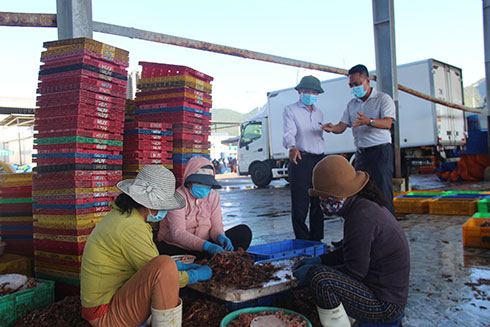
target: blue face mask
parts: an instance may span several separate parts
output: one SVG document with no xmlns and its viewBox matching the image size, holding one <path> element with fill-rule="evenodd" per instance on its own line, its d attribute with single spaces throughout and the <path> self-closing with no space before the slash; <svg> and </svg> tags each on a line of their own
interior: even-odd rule
<svg viewBox="0 0 490 327">
<path fill-rule="evenodd" d="M 152 215 L 150 211 L 149 211 L 147 219 L 147 222 L 152 222 L 154 223 L 162 221 L 166 216 L 168 211 L 166 210 L 159 210 L 156 216 Z"/>
<path fill-rule="evenodd" d="M 362 98 L 366 95 L 367 91 L 364 89 L 363 85 L 359 85 L 359 86 L 352 87 L 351 90 L 353 95 L 358 98 Z"/>
<path fill-rule="evenodd" d="M 211 186 L 199 184 L 192 184 L 192 186 L 190 190 L 191 194 L 195 197 L 201 199 L 206 197 L 210 194 L 211 190 Z"/>
<path fill-rule="evenodd" d="M 312 105 L 317 101 L 318 95 L 310 94 L 303 94 L 302 93 L 301 98 L 302 103 L 308 106 Z"/>
</svg>

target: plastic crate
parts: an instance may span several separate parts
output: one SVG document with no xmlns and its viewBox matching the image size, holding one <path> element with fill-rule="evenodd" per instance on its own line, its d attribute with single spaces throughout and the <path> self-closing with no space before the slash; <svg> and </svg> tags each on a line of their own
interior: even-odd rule
<svg viewBox="0 0 490 327">
<path fill-rule="evenodd" d="M 38 284 L 36 287 L 0 297 L 0 326 L 8 326 L 14 322 L 23 315 L 36 309 L 42 308 L 51 304 L 54 302 L 54 282 L 48 280 L 36 279 Z"/>
<path fill-rule="evenodd" d="M 490 199 L 482 199 L 478 201 L 477 206 L 478 212 L 487 213 L 489 213 L 490 211 Z"/>
<path fill-rule="evenodd" d="M 31 277 L 32 275 L 32 258 L 24 256 L 8 253 L 3 254 L 5 255 L 0 256 L 0 274 L 8 274 L 15 273 L 25 275 Z"/>
<path fill-rule="evenodd" d="M 129 67 L 128 57 L 125 61 L 126 58 L 117 56 L 106 55 L 106 52 L 98 49 L 88 48 L 79 47 L 78 49 L 68 49 L 65 47 L 53 49 L 47 51 L 41 52 L 41 62 L 48 62 L 52 60 L 58 60 L 62 58 L 84 55 L 88 55 L 92 57 L 114 63 L 123 67 Z"/>
<path fill-rule="evenodd" d="M 72 69 L 50 74 L 39 74 L 38 79 L 41 81 L 49 81 L 57 79 L 68 78 L 73 77 L 84 76 L 97 79 L 104 81 L 108 81 L 122 86 L 127 86 L 127 75 L 114 74 L 103 69 L 93 66 L 86 64 L 78 64 L 69 66 Z"/>
<path fill-rule="evenodd" d="M 490 219 L 490 212 L 477 212 L 471 217 L 476 218 L 486 218 Z"/>
<path fill-rule="evenodd" d="M 66 220 L 62 221 L 56 220 L 44 220 L 35 222 L 32 224 L 36 227 L 50 229 L 62 229 L 70 231 L 75 230 L 80 230 L 93 229 L 102 218 L 102 217 L 98 218 L 89 219 L 71 220 Z"/>
<path fill-rule="evenodd" d="M 462 228 L 463 236 L 463 247 L 471 247 L 490 248 L 490 227 L 480 227 L 481 224 L 486 221 L 490 221 L 490 218 L 469 218 Z"/>
<path fill-rule="evenodd" d="M 460 199 L 456 198 L 452 199 L 441 198 L 432 200 L 429 204 L 429 214 L 452 215 L 465 215 L 470 216 L 474 214 L 477 210 L 477 204 L 478 200 L 472 199 Z"/>
<path fill-rule="evenodd" d="M 147 78 L 165 76 L 172 76 L 185 75 L 194 76 L 204 81 L 211 82 L 214 78 L 210 76 L 186 66 L 174 65 L 158 63 L 140 61 L 139 64 L 143 67 L 142 74 L 142 78 Z"/>
<path fill-rule="evenodd" d="M 420 214 L 429 213 L 429 204 L 432 199 L 424 198 L 407 198 L 395 197 L 393 201 L 395 209 L 395 213 L 400 214 L 408 214 L 413 213 Z"/>
<path fill-rule="evenodd" d="M 253 246 L 249 247 L 247 251 L 254 261 L 271 260 L 283 259 L 300 256 L 317 256 L 326 252 L 326 246 L 324 243 L 305 240 L 291 239 L 293 240 L 288 240 Z"/>
</svg>

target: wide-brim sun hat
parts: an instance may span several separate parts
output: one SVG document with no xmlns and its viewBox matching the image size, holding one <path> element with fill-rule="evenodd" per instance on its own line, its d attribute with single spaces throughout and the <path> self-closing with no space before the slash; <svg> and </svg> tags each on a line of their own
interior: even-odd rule
<svg viewBox="0 0 490 327">
<path fill-rule="evenodd" d="M 186 204 L 185 200 L 175 189 L 175 177 L 171 171 L 161 165 L 146 165 L 141 168 L 135 179 L 127 179 L 119 182 L 116 186 L 120 190 L 129 196 L 135 201 L 146 208 L 157 210 L 172 210 L 184 208 Z"/>
<path fill-rule="evenodd" d="M 195 172 L 188 176 L 185 180 L 185 184 L 191 183 L 195 183 L 207 185 L 211 186 L 214 189 L 219 189 L 223 187 L 216 181 L 215 176 L 214 170 L 212 166 L 207 165 L 200 168 Z"/>
<path fill-rule="evenodd" d="M 356 171 L 352 165 L 343 157 L 338 155 L 329 155 L 324 158 L 314 166 L 312 181 L 313 188 L 309 190 L 309 195 L 313 197 L 333 197 L 339 199 L 341 199 L 355 195 L 362 190 L 369 180 L 369 173 L 362 171 Z"/>
<path fill-rule="evenodd" d="M 295 87 L 296 90 L 305 89 L 309 89 L 314 90 L 320 93 L 324 93 L 324 91 L 322 87 L 321 88 L 321 83 L 319 79 L 315 77 L 310 75 L 311 76 L 304 76 L 301 80 L 299 84 Z"/>
</svg>

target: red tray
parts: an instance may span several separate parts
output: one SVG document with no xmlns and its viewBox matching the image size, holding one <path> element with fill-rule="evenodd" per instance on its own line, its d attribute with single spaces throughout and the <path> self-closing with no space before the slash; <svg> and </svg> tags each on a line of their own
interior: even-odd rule
<svg viewBox="0 0 490 327">
<path fill-rule="evenodd" d="M 181 99 L 174 101 L 165 101 L 164 103 L 148 104 L 141 104 L 137 105 L 137 109 L 139 110 L 158 109 L 164 108 L 185 107 L 202 111 L 209 112 L 210 110 L 209 108 L 205 108 L 201 106 L 191 103 L 184 101 Z"/>
<path fill-rule="evenodd" d="M 198 124 L 200 125 L 210 120 L 201 115 L 197 114 L 188 112 L 177 112 L 179 113 L 149 114 L 139 114 L 135 113 L 133 118 L 137 121 L 153 121 L 174 123 L 178 122 L 182 122 Z"/>
<path fill-rule="evenodd" d="M 173 129 L 172 128 L 172 124 L 167 123 L 147 122 L 130 122 L 125 124 L 124 126 L 126 130 L 133 129 L 159 129 L 164 131 Z"/>
<path fill-rule="evenodd" d="M 124 143 L 123 143 L 125 148 L 129 146 L 137 147 L 142 146 L 142 147 L 147 146 L 155 146 L 170 147 L 170 149 L 173 145 L 173 140 L 142 140 L 138 138 L 133 138 L 132 136 L 134 135 L 125 135 L 124 138 Z"/>
<path fill-rule="evenodd" d="M 89 188 L 108 187 L 112 187 L 116 185 L 122 178 L 122 176 L 119 180 L 115 181 L 88 181 L 74 182 L 70 182 L 55 184 L 49 184 L 37 185 L 32 189 L 36 191 L 41 190 L 53 190 L 71 188 Z"/>
<path fill-rule="evenodd" d="M 35 117 L 38 119 L 47 119 L 61 117 L 79 116 L 94 117 L 104 119 L 109 119 L 115 121 L 124 121 L 125 114 L 124 109 L 118 110 L 104 108 L 100 108 L 92 106 L 85 105 L 81 105 L 77 107 L 75 104 L 71 106 L 65 106 L 69 108 L 57 107 L 43 107 L 36 109 Z"/>
<path fill-rule="evenodd" d="M 10 221 L 8 222 L 0 222 L 0 231 L 2 226 L 31 226 L 33 225 L 33 221 Z"/>
<path fill-rule="evenodd" d="M 101 125 L 109 127 L 122 128 L 124 127 L 124 123 L 121 121 L 115 121 L 97 118 L 90 117 L 86 117 L 78 115 L 79 116 L 59 117 L 51 117 L 45 120 L 37 120 L 35 125 L 42 126 L 46 126 L 64 124 L 80 122 L 81 123 L 88 124 Z"/>
<path fill-rule="evenodd" d="M 173 136 L 169 136 L 153 134 L 132 134 L 128 135 L 124 135 L 124 141 L 125 143 L 127 139 L 129 141 L 127 142 L 138 141 L 150 141 L 171 142 L 173 141 Z"/>
<path fill-rule="evenodd" d="M 190 97 L 181 96 L 183 97 L 167 98 L 152 99 L 146 100 L 141 100 L 135 99 L 138 106 L 152 104 L 156 104 L 160 108 L 169 108 L 168 104 L 172 103 L 176 103 L 182 101 L 200 106 L 199 110 L 210 111 L 212 104 L 199 99 L 195 99 Z"/>
<path fill-rule="evenodd" d="M 139 158 L 141 159 L 132 159 L 124 160 L 124 164 L 127 165 L 131 165 L 136 164 L 140 165 L 153 164 L 172 164 L 172 160 L 168 158 L 161 158 L 147 159 L 143 159 Z"/>
<path fill-rule="evenodd" d="M 139 65 L 143 66 L 142 73 L 142 78 L 148 78 L 166 76 L 170 76 L 185 75 L 192 76 L 204 81 L 209 82 L 213 81 L 214 78 L 210 76 L 193 69 L 189 67 L 177 65 L 173 65 L 140 61 Z"/>
<path fill-rule="evenodd" d="M 45 256 L 34 256 L 35 260 L 41 262 L 66 266 L 81 267 L 81 262 L 78 262 L 66 260 L 57 259 L 44 257 Z"/>
<path fill-rule="evenodd" d="M 33 214 L 54 215 L 77 215 L 88 214 L 96 212 L 104 212 L 109 211 L 112 209 L 110 208 L 106 206 L 107 207 L 94 207 L 90 208 L 74 209 L 48 209 L 44 208 L 40 209 L 33 209 Z"/>
<path fill-rule="evenodd" d="M 174 140 L 173 145 L 174 148 L 180 148 L 199 149 L 209 149 L 212 147 L 211 146 L 210 142 L 195 143 L 193 140 L 188 140 L 176 139 L 178 140 Z"/>
<path fill-rule="evenodd" d="M 34 125 L 34 129 L 42 133 L 50 133 L 63 131 L 68 130 L 76 129 L 84 131 L 103 131 L 108 133 L 121 134 L 123 133 L 123 127 L 110 126 L 106 125 L 98 124 L 93 124 L 81 122 L 71 122 L 64 124 L 59 124 L 55 125 L 51 124 L 46 124 L 39 122 Z"/>
<path fill-rule="evenodd" d="M 45 173 L 41 175 L 33 175 L 33 180 L 43 179 L 47 179 L 51 180 L 56 178 L 61 179 L 73 178 L 88 179 L 94 179 L 101 180 L 105 178 L 113 179 L 121 177 L 121 171 L 112 171 L 106 170 L 108 171 L 92 170 L 77 170 L 75 171 L 70 171 L 49 173 Z"/>
<path fill-rule="evenodd" d="M 121 79 L 114 76 L 108 76 L 108 75 L 96 72 L 86 69 L 77 69 L 68 71 L 56 73 L 39 75 L 38 79 L 43 82 L 47 82 L 53 80 L 81 76 L 86 76 L 91 78 L 95 78 L 100 80 L 107 81 L 126 87 L 127 85 L 127 79 Z"/>
<path fill-rule="evenodd" d="M 133 151 L 129 152 L 123 152 L 122 154 L 124 158 L 124 159 L 135 158 L 153 159 L 156 158 L 163 158 L 167 156 L 167 152 L 157 151 Z"/>
<path fill-rule="evenodd" d="M 55 94 L 61 92 L 71 91 L 76 90 L 85 90 L 109 95 L 115 97 L 122 98 L 126 97 L 124 92 L 112 90 L 105 87 L 100 86 L 96 86 L 88 83 L 75 83 L 73 84 L 62 84 L 54 86 L 42 86 L 37 88 L 37 94 L 44 95 Z"/>
<path fill-rule="evenodd" d="M 128 145 L 124 147 L 124 150 L 127 154 L 127 152 L 138 151 L 154 151 L 167 152 L 171 152 L 173 149 L 172 144 L 164 146 L 144 145 Z"/>
<path fill-rule="evenodd" d="M 38 227 L 34 227 L 34 232 L 37 233 L 43 234 L 60 235 L 68 235 L 77 236 L 86 235 L 90 234 L 93 229 L 94 228 L 85 229 L 81 230 L 69 229 L 55 229 Z"/>
<path fill-rule="evenodd" d="M 121 105 L 125 106 L 125 99 L 120 98 L 94 92 L 83 90 L 77 90 L 73 91 L 69 91 L 49 94 L 47 95 L 42 95 L 37 97 L 37 105 L 39 106 L 44 105 L 48 106 L 53 105 L 62 105 L 71 104 L 86 103 L 103 107 L 110 107 L 109 103 L 110 104 L 121 106 Z M 101 103 L 103 102 L 108 104 Z"/>
<path fill-rule="evenodd" d="M 208 136 L 206 135 L 202 135 L 183 133 L 175 133 L 174 136 L 174 141 L 177 140 L 190 140 L 196 142 L 194 143 L 199 143 L 208 142 Z"/>
<path fill-rule="evenodd" d="M 122 160 L 99 158 L 33 158 L 32 161 L 36 163 L 38 167 L 43 166 L 59 165 L 68 164 L 101 164 L 120 165 L 122 164 Z"/>
<path fill-rule="evenodd" d="M 86 242 L 68 242 L 48 240 L 43 240 L 35 239 L 33 241 L 35 249 L 39 251 L 44 251 L 70 255 L 82 255 Z"/>
<path fill-rule="evenodd" d="M 107 201 L 113 201 L 121 192 L 94 192 L 92 193 L 67 194 L 52 195 L 40 196 L 32 196 L 37 201 L 56 201 L 61 200 L 65 201 L 66 200 L 79 199 L 96 198 L 97 200 L 100 198 L 111 198 Z"/>
<path fill-rule="evenodd" d="M 57 60 L 54 60 L 47 62 L 40 66 L 40 71 L 53 68 L 66 66 L 79 64 L 83 63 L 106 71 L 116 73 L 125 76 L 127 75 L 127 71 L 124 67 L 120 67 L 119 65 L 102 61 L 103 60 L 93 58 L 87 55 L 83 55 L 81 56 L 61 58 Z"/>
<path fill-rule="evenodd" d="M 79 76 L 65 77 L 58 79 L 51 79 L 39 82 L 37 86 L 41 89 L 46 88 L 53 88 L 60 87 L 66 85 L 84 84 L 88 84 L 94 86 L 107 89 L 108 90 L 122 93 L 126 93 L 126 86 L 122 86 L 122 85 L 86 76 L 81 75 Z M 103 93 L 109 93 L 108 91 Z M 60 90 L 65 90 L 64 88 Z"/>
<path fill-rule="evenodd" d="M 48 153 L 58 152 L 62 153 L 79 152 L 87 153 L 108 154 L 118 155 L 122 151 L 123 147 L 119 146 L 114 146 L 102 144 L 76 143 L 64 143 L 62 144 L 48 144 L 44 145 L 34 144 L 33 148 L 38 150 L 36 151 L 41 154 Z"/>
<path fill-rule="evenodd" d="M 74 129 L 68 129 L 66 130 L 57 131 L 49 132 L 43 131 L 39 131 L 33 136 L 36 138 L 45 138 L 66 137 L 77 136 L 88 137 L 92 138 L 105 139 L 117 141 L 123 141 L 123 136 L 119 133 L 113 133 L 98 131 L 89 131 Z"/>
</svg>

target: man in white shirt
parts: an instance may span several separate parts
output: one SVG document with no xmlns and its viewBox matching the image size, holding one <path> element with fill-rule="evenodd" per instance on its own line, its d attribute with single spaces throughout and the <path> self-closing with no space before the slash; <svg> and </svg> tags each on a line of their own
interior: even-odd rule
<svg viewBox="0 0 490 327">
<path fill-rule="evenodd" d="M 312 173 L 315 166 L 323 157 L 324 147 L 323 132 L 322 128 L 323 114 L 314 104 L 319 94 L 324 92 L 318 79 L 313 76 L 304 76 L 296 88 L 299 94 L 299 101 L 285 107 L 283 114 L 283 146 L 289 150 L 289 163 L 288 176 L 290 185 L 291 197 L 292 224 L 296 239 L 301 239 L 317 241 L 321 241 L 324 235 L 323 222 L 323 213 L 321 209 L 319 199 L 310 197 L 307 190 L 312 188 Z M 305 223 L 308 212 L 310 226 L 309 230 Z"/>
<path fill-rule="evenodd" d="M 349 85 L 355 98 L 348 102 L 347 107 L 339 123 L 335 125 L 330 122 L 322 126 L 325 131 L 337 134 L 343 133 L 347 127 L 351 127 L 354 138 L 354 144 L 357 150 L 355 156 L 355 169 L 368 172 L 388 202 L 387 208 L 394 214 L 392 178 L 393 174 L 393 152 L 390 129 L 395 118 L 395 104 L 390 96 L 371 87 L 368 70 L 365 65 L 356 65 L 349 70 Z"/>
</svg>

